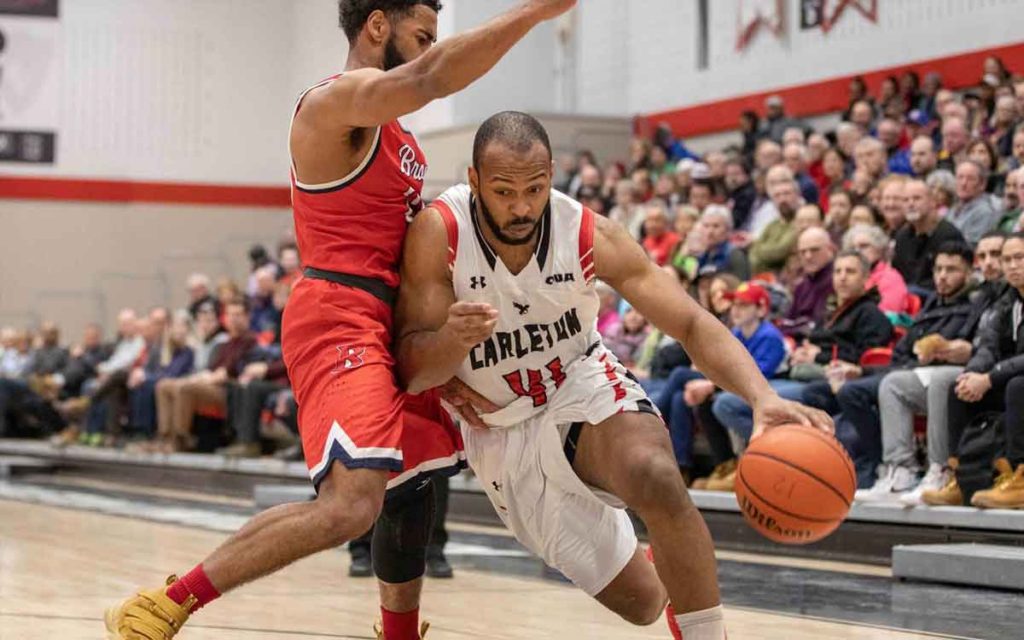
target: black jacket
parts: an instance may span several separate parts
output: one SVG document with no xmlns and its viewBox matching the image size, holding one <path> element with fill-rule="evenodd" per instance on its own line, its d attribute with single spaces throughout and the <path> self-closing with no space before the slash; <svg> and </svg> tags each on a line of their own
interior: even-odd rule
<svg viewBox="0 0 1024 640">
<path fill-rule="evenodd" d="M 746 184 L 730 192 L 729 196 L 732 202 L 732 210 L 734 225 L 734 229 L 739 229 L 743 228 L 750 216 L 754 204 L 757 199 L 757 191 L 754 182 L 749 180 Z"/>
<path fill-rule="evenodd" d="M 992 302 L 986 298 L 985 291 L 968 286 L 949 298 L 943 299 L 936 295 L 931 297 L 922 308 L 908 332 L 896 345 L 893 352 L 892 368 L 906 368 L 918 366 L 919 362 L 913 351 L 914 344 L 927 335 L 938 334 L 947 340 L 971 340 L 975 333 L 982 313 Z"/>
<path fill-rule="evenodd" d="M 824 365 L 832 361 L 832 349 L 835 344 L 838 359 L 850 363 L 857 364 L 865 351 L 871 348 L 884 347 L 890 344 L 892 336 L 892 326 L 887 317 L 877 306 L 881 298 L 877 290 L 873 288 L 859 298 L 842 306 L 822 325 L 814 329 L 808 340 L 822 350 L 816 357 L 816 363 Z"/>
<path fill-rule="evenodd" d="M 967 366 L 967 371 L 981 373 L 989 373 L 993 384 L 997 386 L 1005 383 L 1015 376 L 1024 375 L 1024 299 L 1017 290 L 1011 289 L 999 300 L 997 310 L 993 317 L 993 321 L 981 334 L 973 355 Z"/>
</svg>

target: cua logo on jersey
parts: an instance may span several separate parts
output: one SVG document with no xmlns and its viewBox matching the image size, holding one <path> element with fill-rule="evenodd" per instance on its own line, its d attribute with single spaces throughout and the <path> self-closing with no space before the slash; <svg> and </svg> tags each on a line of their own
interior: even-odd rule
<svg viewBox="0 0 1024 640">
<path fill-rule="evenodd" d="M 545 282 L 549 285 L 566 283 L 575 282 L 574 274 L 570 273 L 564 274 L 554 274 L 547 277 Z"/>
<path fill-rule="evenodd" d="M 402 173 L 420 182 L 424 180 L 427 169 L 426 165 L 418 162 L 416 158 L 416 153 L 410 145 L 404 144 L 399 150 L 400 169 Z"/>
</svg>

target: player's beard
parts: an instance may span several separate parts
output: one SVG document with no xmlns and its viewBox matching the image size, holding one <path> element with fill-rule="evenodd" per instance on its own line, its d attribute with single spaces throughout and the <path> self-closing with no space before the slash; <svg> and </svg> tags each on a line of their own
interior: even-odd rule
<svg viewBox="0 0 1024 640">
<path fill-rule="evenodd" d="M 395 43 L 396 38 L 392 35 L 385 46 L 383 63 L 384 67 L 384 71 L 389 71 L 406 63 L 407 62 L 399 51 Z"/>
<path fill-rule="evenodd" d="M 543 219 L 543 215 L 535 222 L 528 218 L 515 218 L 509 221 L 507 226 L 523 223 L 529 223 L 533 222 L 534 226 L 530 233 L 520 238 L 514 238 L 507 235 L 499 225 L 482 198 L 474 198 L 485 222 L 493 234 L 503 243 L 508 245 L 517 246 L 529 244 L 537 234 L 540 224 Z M 544 215 L 546 215 L 550 207 L 550 200 L 545 207 Z"/>
</svg>

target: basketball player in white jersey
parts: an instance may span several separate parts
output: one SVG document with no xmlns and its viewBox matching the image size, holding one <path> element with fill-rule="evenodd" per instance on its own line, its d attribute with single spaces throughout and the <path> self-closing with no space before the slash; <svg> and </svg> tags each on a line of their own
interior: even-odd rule
<svg viewBox="0 0 1024 640">
<path fill-rule="evenodd" d="M 603 345 L 595 327 L 599 303 L 594 285 L 598 278 L 608 283 L 654 324 L 683 343 L 697 367 L 720 386 L 741 395 L 752 405 L 759 430 L 794 421 L 831 431 L 831 419 L 823 413 L 779 398 L 729 331 L 688 296 L 672 276 L 658 269 L 624 229 L 553 189 L 550 141 L 540 123 L 526 114 L 506 111 L 487 120 L 477 133 L 468 184 L 451 188 L 414 220 L 406 240 L 398 309 L 398 373 L 412 394 L 456 380 L 468 400 L 462 407 L 467 457 L 502 520 L 523 544 L 607 607 L 634 624 L 652 624 L 671 601 L 669 621 L 674 637 L 690 640 L 722 640 L 725 636 L 712 541 L 700 514 L 690 500 L 672 453 L 667 429 L 638 383 Z M 645 559 L 623 505 L 631 509 L 646 523 L 657 565 Z"/>
</svg>

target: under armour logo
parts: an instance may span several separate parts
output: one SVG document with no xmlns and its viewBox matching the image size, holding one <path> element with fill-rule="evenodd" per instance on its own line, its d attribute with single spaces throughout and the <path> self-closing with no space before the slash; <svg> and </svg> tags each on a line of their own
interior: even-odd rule
<svg viewBox="0 0 1024 640">
<path fill-rule="evenodd" d="M 530 309 L 530 304 L 520 304 L 516 302 L 513 302 L 513 305 L 519 313 L 519 315 L 523 316 L 528 314 Z"/>
<path fill-rule="evenodd" d="M 502 488 L 502 486 L 499 482 L 495 481 L 492 481 L 492 485 L 495 490 L 495 491 L 500 492 Z"/>
<path fill-rule="evenodd" d="M 366 351 L 366 347 L 353 347 L 337 346 L 338 356 L 338 361 L 332 373 L 338 373 L 342 370 L 347 370 L 357 368 L 365 364 L 364 358 Z"/>
<path fill-rule="evenodd" d="M 471 276 L 471 289 L 475 290 L 478 289 L 486 288 L 487 284 L 484 276 Z"/>
</svg>

